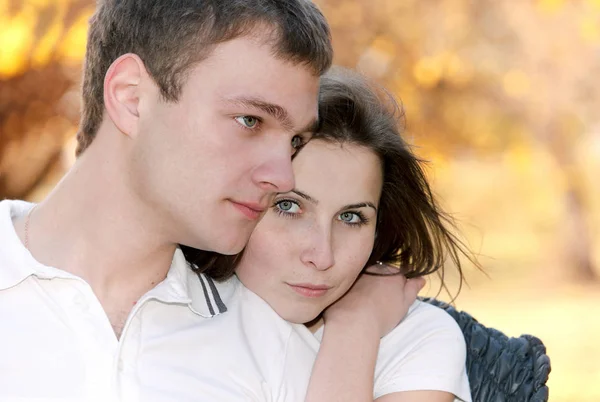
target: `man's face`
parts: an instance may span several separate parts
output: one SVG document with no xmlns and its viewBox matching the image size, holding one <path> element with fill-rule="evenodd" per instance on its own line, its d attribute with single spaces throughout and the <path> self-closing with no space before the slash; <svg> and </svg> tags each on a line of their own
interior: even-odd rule
<svg viewBox="0 0 600 402">
<path fill-rule="evenodd" d="M 211 55 L 190 71 L 178 103 L 163 102 L 156 87 L 155 94 L 140 101 L 138 133 L 132 153 L 132 185 L 141 200 L 155 210 L 162 229 L 173 241 L 201 249 L 227 254 L 237 253 L 242 249 L 254 228 L 270 204 L 275 193 L 290 191 L 294 186 L 291 158 L 297 145 L 309 140 L 317 114 L 318 79 L 308 68 L 277 59 L 272 55 L 272 48 L 253 37 L 242 37 L 215 46 Z"/>
</svg>

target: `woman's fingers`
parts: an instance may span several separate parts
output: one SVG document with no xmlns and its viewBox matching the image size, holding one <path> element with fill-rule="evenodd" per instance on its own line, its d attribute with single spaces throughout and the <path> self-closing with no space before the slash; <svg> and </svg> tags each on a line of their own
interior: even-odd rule
<svg viewBox="0 0 600 402">
<path fill-rule="evenodd" d="M 365 272 L 373 274 L 382 275 L 386 275 L 399 274 L 400 270 L 399 268 L 383 263 L 379 262 L 370 266 L 365 269 Z"/>
</svg>

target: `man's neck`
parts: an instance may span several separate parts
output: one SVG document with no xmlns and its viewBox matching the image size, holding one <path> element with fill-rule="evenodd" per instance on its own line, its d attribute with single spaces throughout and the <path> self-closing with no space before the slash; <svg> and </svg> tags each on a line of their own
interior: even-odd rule
<svg viewBox="0 0 600 402">
<path fill-rule="evenodd" d="M 138 299 L 166 277 L 177 245 L 169 241 L 159 229 L 158 213 L 145 206 L 127 188 L 117 167 L 95 168 L 93 160 L 86 161 L 84 155 L 73 167 L 54 190 L 29 216 L 28 235 L 29 250 L 38 262 L 69 272 L 85 280 L 91 287 L 103 306 L 114 328 L 120 325 Z M 25 217 L 14 224 L 17 232 L 24 241 Z"/>
</svg>

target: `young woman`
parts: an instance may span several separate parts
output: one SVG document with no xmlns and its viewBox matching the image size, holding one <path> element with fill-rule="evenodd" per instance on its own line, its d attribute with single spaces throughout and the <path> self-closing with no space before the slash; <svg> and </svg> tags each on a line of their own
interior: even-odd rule
<svg viewBox="0 0 600 402">
<path fill-rule="evenodd" d="M 253 314 L 254 323 L 241 325 L 256 360 L 277 360 L 277 365 L 261 371 L 261 391 L 248 391 L 253 400 L 418 402 L 471 401 L 465 369 L 465 346 L 462 333 L 452 318 L 443 311 L 415 300 L 417 291 L 423 286 L 423 276 L 441 271 L 448 255 L 460 272 L 459 255 L 465 250 L 451 232 L 451 222 L 437 206 L 418 160 L 400 136 L 399 111 L 392 98 L 373 87 L 356 74 L 335 70 L 322 79 L 320 94 L 320 127 L 318 135 L 299 153 L 294 162 L 295 190 L 276 196 L 272 206 L 254 231 L 244 252 L 237 257 L 224 257 L 213 260 L 206 274 L 221 279 L 229 275 L 233 266 L 237 276 L 225 282 L 228 286 L 242 281 L 226 304 L 232 313 L 223 314 L 223 320 L 242 320 Z"/>
</svg>

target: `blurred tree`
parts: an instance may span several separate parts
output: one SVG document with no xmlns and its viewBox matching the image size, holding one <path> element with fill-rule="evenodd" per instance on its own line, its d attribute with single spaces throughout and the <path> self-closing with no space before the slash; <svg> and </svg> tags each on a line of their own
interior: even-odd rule
<svg viewBox="0 0 600 402">
<path fill-rule="evenodd" d="M 412 141 L 439 162 L 461 155 L 510 155 L 509 163 L 522 164 L 535 147 L 545 149 L 559 168 L 564 197 L 564 221 L 559 231 L 567 258 L 578 279 L 597 279 L 590 255 L 591 240 L 587 223 L 586 188 L 582 183 L 578 162 L 573 151 L 586 127 L 599 126 L 600 81 L 591 79 L 600 73 L 600 0 L 529 0 L 525 1 L 461 0 L 316 0 L 332 25 L 337 63 L 358 69 L 377 79 L 405 102 L 409 133 L 417 134 Z M 0 0 L 0 197 L 24 197 L 57 165 L 65 139 L 75 133 L 79 111 L 78 93 L 72 89 L 78 81 L 84 50 L 87 19 L 93 10 L 94 0 Z"/>
<path fill-rule="evenodd" d="M 598 279 L 592 263 L 585 202 L 586 196 L 573 152 L 585 128 L 598 124 L 597 110 L 600 105 L 600 80 L 589 80 L 600 73 L 600 0 L 565 1 L 561 0 L 514 1 L 471 0 L 376 0 L 365 2 L 338 0 L 317 0 L 332 25 L 337 63 L 356 68 L 377 79 L 404 101 L 410 131 L 420 133 L 413 140 L 440 160 L 462 154 L 492 154 L 518 152 L 542 146 L 553 157 L 562 174 L 565 213 L 560 232 L 567 263 L 574 267 L 571 271 L 578 280 Z M 523 158 L 509 158 L 517 162 Z"/>
<path fill-rule="evenodd" d="M 74 133 L 79 117 L 79 99 L 73 88 L 79 79 L 80 67 L 84 49 L 87 18 L 95 5 L 92 0 L 0 0 L 0 198 L 24 198 L 60 160 L 60 154 L 65 140 Z"/>
</svg>

